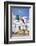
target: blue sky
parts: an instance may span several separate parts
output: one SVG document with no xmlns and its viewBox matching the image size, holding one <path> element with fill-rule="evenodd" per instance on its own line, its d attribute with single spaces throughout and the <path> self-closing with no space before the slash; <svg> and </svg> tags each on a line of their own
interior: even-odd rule
<svg viewBox="0 0 36 46">
<path fill-rule="evenodd" d="M 11 8 L 12 12 L 14 15 L 18 15 L 27 17 L 28 20 L 29 14 L 29 8 L 18 8 L 14 7 L 16 8 Z"/>
</svg>

